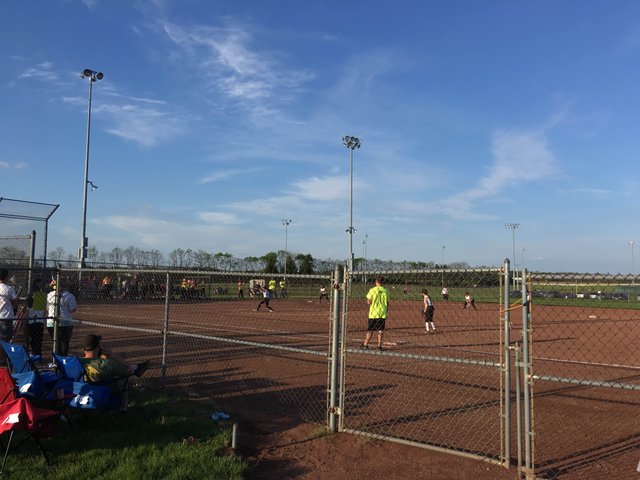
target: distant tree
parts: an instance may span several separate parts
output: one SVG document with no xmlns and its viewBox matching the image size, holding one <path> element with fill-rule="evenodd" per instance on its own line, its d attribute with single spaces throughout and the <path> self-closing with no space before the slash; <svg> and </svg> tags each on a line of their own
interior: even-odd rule
<svg viewBox="0 0 640 480">
<path fill-rule="evenodd" d="M 314 260 L 311 254 L 299 254 L 295 257 L 298 262 L 298 273 L 303 274 L 314 274 Z"/>
<path fill-rule="evenodd" d="M 19 265 L 23 264 L 27 265 L 29 256 L 25 250 L 11 246 L 6 246 L 1 248 L 0 249 L 0 260 L 4 263 L 15 265 Z"/>
<path fill-rule="evenodd" d="M 49 258 L 53 260 L 56 264 L 58 264 L 62 261 L 66 254 L 64 248 L 62 247 L 58 247 L 53 251 L 49 252 Z"/>
<path fill-rule="evenodd" d="M 164 259 L 162 254 L 159 250 L 155 249 L 148 252 L 148 262 L 151 266 L 156 267 L 160 266 L 163 262 L 164 264 Z"/>
<path fill-rule="evenodd" d="M 129 246 L 122 251 L 124 261 L 127 266 L 131 268 L 140 262 L 141 256 L 141 250 L 137 247 Z"/>
<path fill-rule="evenodd" d="M 214 255 L 216 267 L 220 270 L 231 270 L 233 255 L 229 253 L 218 252 Z"/>
<path fill-rule="evenodd" d="M 178 248 L 169 253 L 169 257 L 172 263 L 172 266 L 178 268 L 187 268 L 192 265 L 193 257 L 193 251 L 190 249 L 186 249 Z"/>
<path fill-rule="evenodd" d="M 122 263 L 123 255 L 123 250 L 120 248 L 116 246 L 117 247 L 113 248 L 109 255 L 109 261 L 114 264 L 118 266 Z"/>
<path fill-rule="evenodd" d="M 90 262 L 96 262 L 98 258 L 99 253 L 97 247 L 93 246 L 89 246 L 87 252 L 87 260 Z"/>
<path fill-rule="evenodd" d="M 277 253 L 273 252 L 269 252 L 261 258 L 264 263 L 264 270 L 263 268 L 264 273 L 278 273 L 278 257 Z"/>
<path fill-rule="evenodd" d="M 214 267 L 214 262 L 213 255 L 209 252 L 202 250 L 198 250 L 193 253 L 193 265 L 197 268 L 210 268 Z"/>
<path fill-rule="evenodd" d="M 254 257 L 245 257 L 242 261 L 242 270 L 251 271 L 264 271 L 264 261 L 260 258 L 253 256 Z"/>
</svg>

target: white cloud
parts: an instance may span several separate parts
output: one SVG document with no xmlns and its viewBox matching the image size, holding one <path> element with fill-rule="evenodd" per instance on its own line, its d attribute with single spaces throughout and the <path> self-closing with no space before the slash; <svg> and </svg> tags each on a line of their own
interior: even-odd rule
<svg viewBox="0 0 640 480">
<path fill-rule="evenodd" d="M 29 165 L 25 162 L 13 163 L 14 164 L 4 161 L 0 161 L 0 169 L 13 169 L 20 170 L 25 168 Z"/>
<path fill-rule="evenodd" d="M 498 195 L 506 189 L 525 182 L 531 182 L 545 178 L 555 173 L 557 169 L 553 152 L 549 149 L 545 135 L 536 131 L 508 131 L 502 130 L 494 133 L 492 137 L 492 147 L 493 161 L 486 176 L 480 177 L 475 187 L 440 201 L 440 208 L 454 218 L 467 219 L 471 218 L 480 219 L 492 218 L 492 216 L 474 213 L 478 201 L 494 197 Z M 467 178 L 473 178 L 475 171 L 467 171 L 460 174 Z"/>
<path fill-rule="evenodd" d="M 201 178 L 198 183 L 204 184 L 205 183 L 211 183 L 216 182 L 230 178 L 239 174 L 245 174 L 248 172 L 245 170 L 236 169 L 234 170 L 226 170 L 218 171 L 206 176 Z"/>
<path fill-rule="evenodd" d="M 20 73 L 19 78 L 33 78 L 41 80 L 54 81 L 58 79 L 58 75 L 52 70 L 53 66 L 53 62 L 43 62 L 33 67 L 29 68 L 21 74 Z"/>
<path fill-rule="evenodd" d="M 611 191 L 603 189 L 591 188 L 577 188 L 569 192 L 576 195 L 584 195 L 599 199 L 604 198 L 610 195 Z"/>
<path fill-rule="evenodd" d="M 201 219 L 209 223 L 216 224 L 221 224 L 232 225 L 241 223 L 241 221 L 237 215 L 229 213 L 221 212 L 200 212 L 198 215 Z"/>
<path fill-rule="evenodd" d="M 348 177 L 341 176 L 323 177 L 314 176 L 308 179 L 291 182 L 296 191 L 295 194 L 303 198 L 311 200 L 336 200 L 349 198 L 349 181 Z"/>
<path fill-rule="evenodd" d="M 228 97 L 241 101 L 246 101 L 253 107 L 268 99 L 274 102 L 288 97 L 300 86 L 314 77 L 310 71 L 290 69 L 281 66 L 272 54 L 265 51 L 254 51 L 249 47 L 254 38 L 248 31 L 240 27 L 219 28 L 198 26 L 186 28 L 174 24 L 166 23 L 163 29 L 170 39 L 187 53 L 191 61 L 208 80 L 210 84 L 214 85 Z"/>
<path fill-rule="evenodd" d="M 105 113 L 111 122 L 111 126 L 105 127 L 106 131 L 120 137 L 134 142 L 145 147 L 152 147 L 167 141 L 183 132 L 185 128 L 184 120 L 167 111 L 131 104 L 118 105 L 112 104 L 103 105 L 93 108 L 94 113 Z"/>
<path fill-rule="evenodd" d="M 82 0 L 82 3 L 90 10 L 92 10 L 96 8 L 99 2 L 99 0 Z"/>
</svg>

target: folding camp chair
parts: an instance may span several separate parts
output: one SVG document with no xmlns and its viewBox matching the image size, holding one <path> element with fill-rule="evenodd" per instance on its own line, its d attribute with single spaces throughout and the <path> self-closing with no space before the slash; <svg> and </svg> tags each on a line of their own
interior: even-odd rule
<svg viewBox="0 0 640 480">
<path fill-rule="evenodd" d="M 0 341 L 0 344 L 8 357 L 10 365 L 11 365 L 12 373 L 21 373 L 34 370 L 37 370 L 35 362 L 41 359 L 39 356 L 32 356 L 28 354 L 27 350 L 23 345 L 10 343 L 4 341 Z"/>
<path fill-rule="evenodd" d="M 1 341 L 0 344 L 7 356 L 11 370 L 12 375 L 18 385 L 20 395 L 33 400 L 45 400 L 56 387 L 60 379 L 54 372 L 48 371 L 39 372 L 24 346 L 19 344 L 13 344 Z"/>
<path fill-rule="evenodd" d="M 97 410 L 101 412 L 98 418 L 105 412 L 109 417 L 117 430 L 117 424 L 110 412 L 120 410 L 126 397 L 128 386 L 128 377 L 123 377 L 103 382 L 95 382 L 90 380 L 82 364 L 77 356 L 64 356 L 53 354 L 54 362 L 57 367 L 58 374 L 61 380 L 60 386 L 64 389 L 67 406 L 73 409 L 88 410 Z"/>
<path fill-rule="evenodd" d="M 57 411 L 34 407 L 31 402 L 24 398 L 18 398 L 7 402 L 0 404 L 0 436 L 9 432 L 9 437 L 5 448 L 3 460 L 0 469 L 0 474 L 3 474 L 8 455 L 11 449 L 14 437 L 14 433 L 21 430 L 27 432 L 27 436 L 19 443 L 13 446 L 13 450 L 17 448 L 30 438 L 33 439 L 48 465 L 50 461 L 39 439 L 43 438 L 52 437 L 55 432 L 55 428 L 59 415 Z"/>
</svg>

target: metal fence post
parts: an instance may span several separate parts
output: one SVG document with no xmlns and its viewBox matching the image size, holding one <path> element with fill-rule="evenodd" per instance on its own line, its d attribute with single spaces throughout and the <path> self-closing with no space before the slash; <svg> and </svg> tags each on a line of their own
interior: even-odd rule
<svg viewBox="0 0 640 480">
<path fill-rule="evenodd" d="M 30 254 L 29 258 L 28 271 L 27 290 L 26 294 L 27 298 L 31 297 L 33 292 L 33 276 L 32 278 L 34 266 L 35 250 L 36 236 L 36 232 L 37 231 L 33 230 L 31 236 Z"/>
<path fill-rule="evenodd" d="M 521 366 L 522 368 L 520 346 L 517 341 L 513 348 L 515 355 L 515 375 L 516 415 L 517 448 L 517 464 L 518 478 L 521 478 L 522 470 L 522 422 L 521 417 L 522 413 L 521 410 L 522 406 L 521 391 Z"/>
<path fill-rule="evenodd" d="M 510 464 L 511 441 L 510 436 L 511 427 L 510 386 L 510 330 L 510 263 L 509 259 L 505 259 L 504 264 L 504 298 L 503 309 L 504 313 L 503 320 L 503 334 L 504 378 L 503 392 L 504 400 L 504 447 L 503 458 L 504 466 L 509 468 Z"/>
<path fill-rule="evenodd" d="M 329 429 L 331 433 L 336 433 L 336 418 L 340 413 L 338 406 L 339 372 L 339 368 L 340 360 L 339 356 L 340 348 L 340 313 L 341 297 L 339 289 L 334 289 L 332 314 L 331 343 L 330 382 L 329 422 Z M 342 271 L 337 264 L 334 274 L 334 285 L 340 284 L 342 280 Z"/>
<path fill-rule="evenodd" d="M 56 284 L 55 286 L 56 292 L 54 297 L 55 301 L 54 315 L 53 322 L 54 320 L 53 335 L 53 344 L 52 348 L 54 353 L 58 354 L 60 349 L 59 348 L 59 326 L 60 306 L 61 296 L 60 271 L 58 270 L 56 274 Z"/>
<path fill-rule="evenodd" d="M 166 379 L 166 374 L 168 366 L 167 355 L 168 338 L 169 320 L 169 309 L 171 293 L 172 290 L 170 280 L 171 282 L 170 272 L 166 272 L 165 297 L 164 320 L 162 332 L 163 337 L 162 344 L 162 381 L 164 382 Z"/>
<path fill-rule="evenodd" d="M 531 421 L 532 415 L 531 406 L 531 393 L 532 381 L 531 372 L 530 353 L 529 349 L 530 343 L 529 330 L 530 332 L 529 316 L 530 306 L 527 291 L 523 283 L 522 296 L 522 341 L 523 345 L 522 350 L 522 355 L 524 386 L 524 423 L 525 445 L 525 472 L 528 478 L 533 474 L 532 451 L 532 439 L 533 433 L 531 430 Z M 522 269 L 523 279 L 526 275 L 526 269 Z"/>
<path fill-rule="evenodd" d="M 347 323 L 348 319 L 347 312 L 349 298 L 346 294 L 343 296 L 339 295 L 341 291 L 346 291 L 346 285 L 342 272 L 340 276 L 340 281 L 336 281 L 334 288 L 334 293 L 339 299 L 335 306 L 335 310 L 341 313 L 340 332 L 340 371 L 339 394 L 339 407 L 340 411 L 339 422 L 339 431 L 342 431 L 344 427 L 344 412 L 345 390 L 346 348 L 347 340 L 346 342 Z M 344 272 L 344 270 L 341 266 L 339 271 Z"/>
</svg>

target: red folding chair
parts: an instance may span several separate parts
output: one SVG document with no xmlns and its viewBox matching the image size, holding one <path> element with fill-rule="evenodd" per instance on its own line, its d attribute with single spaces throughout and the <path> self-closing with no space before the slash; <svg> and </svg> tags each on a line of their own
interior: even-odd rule
<svg viewBox="0 0 640 480">
<path fill-rule="evenodd" d="M 45 460 L 48 465 L 50 461 L 39 439 L 51 437 L 55 434 L 55 427 L 59 416 L 59 412 L 51 410 L 34 407 L 31 402 L 24 398 L 16 398 L 18 399 L 8 401 L 0 405 L 0 437 L 8 432 L 9 436 L 0 470 L 1 475 L 4 471 L 8 455 L 12 446 L 15 431 L 24 431 L 28 434 L 19 444 L 12 447 L 16 449 L 30 438 L 34 441 Z"/>
</svg>

